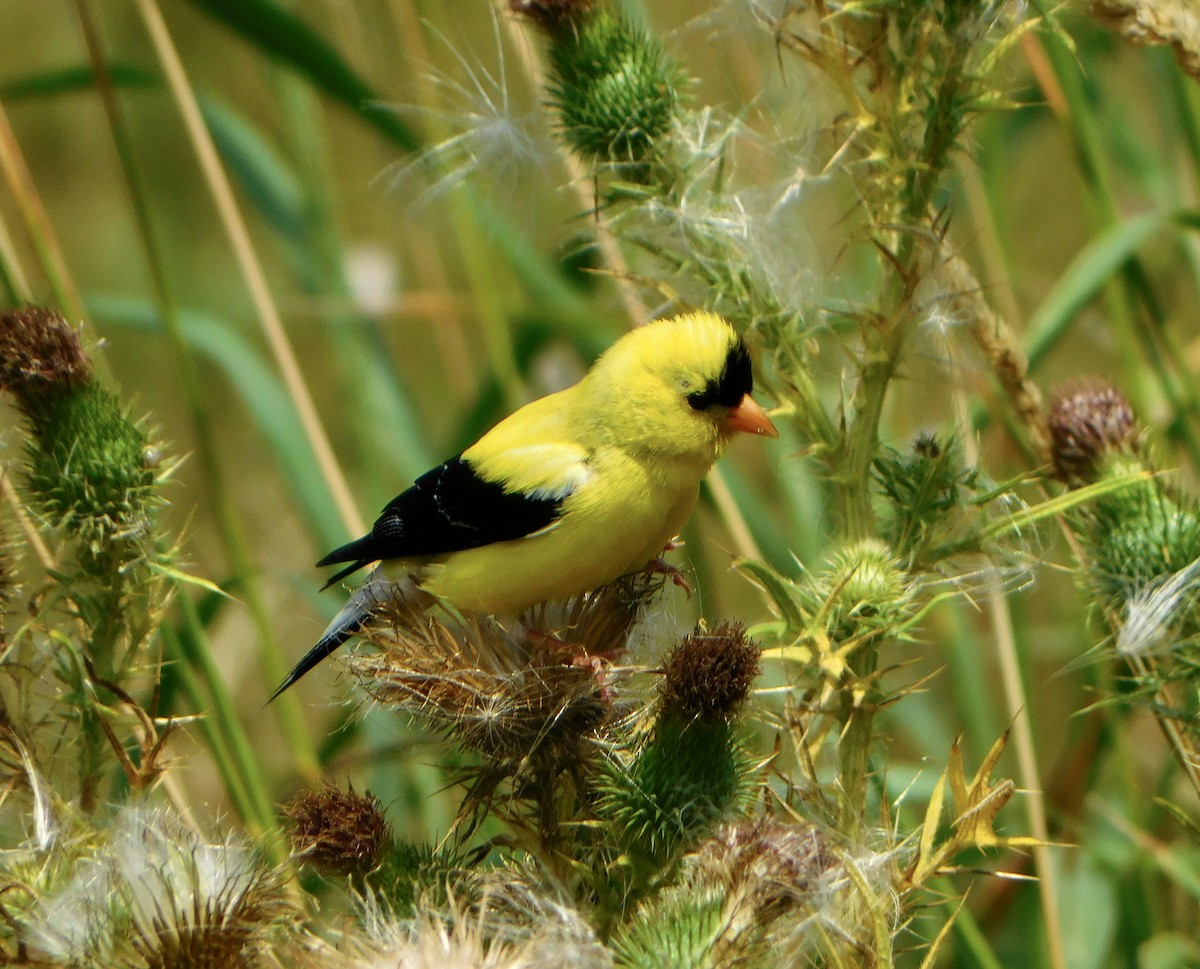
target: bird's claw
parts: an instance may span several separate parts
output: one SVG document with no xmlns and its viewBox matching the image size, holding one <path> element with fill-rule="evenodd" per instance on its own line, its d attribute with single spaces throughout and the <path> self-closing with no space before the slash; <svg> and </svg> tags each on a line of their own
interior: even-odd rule
<svg viewBox="0 0 1200 969">
<path fill-rule="evenodd" d="M 665 561 L 662 557 L 657 557 L 649 562 L 646 567 L 646 571 L 652 574 L 660 574 L 670 577 L 673 584 L 682 589 L 689 598 L 692 596 L 693 590 L 690 584 L 684 576 L 681 570 Z M 665 551 L 671 550 L 672 547 L 679 547 L 670 542 Z"/>
<path fill-rule="evenodd" d="M 623 651 L 623 646 L 604 652 L 590 653 L 582 643 L 571 643 L 551 633 L 530 629 L 524 633 L 531 642 L 565 656 L 568 664 L 573 667 L 590 670 L 597 684 L 599 695 L 605 704 L 611 706 L 612 700 L 612 689 L 607 677 L 606 667 L 615 661 Z"/>
</svg>

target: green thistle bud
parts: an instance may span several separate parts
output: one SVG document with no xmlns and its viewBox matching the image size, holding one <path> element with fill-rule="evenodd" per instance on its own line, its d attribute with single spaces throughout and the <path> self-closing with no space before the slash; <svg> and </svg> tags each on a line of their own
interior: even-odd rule
<svg viewBox="0 0 1200 969">
<path fill-rule="evenodd" d="M 289 831 L 294 853 L 317 868 L 340 874 L 361 875 L 375 867 L 379 855 L 391 839 L 390 828 L 383 814 L 379 800 L 370 794 L 358 795 L 352 790 L 343 792 L 332 786 L 327 786 L 320 790 L 302 793 L 283 806 L 282 813 L 288 824 Z"/>
<path fill-rule="evenodd" d="M 730 723 L 721 718 L 684 721 L 664 710 L 652 733 L 628 760 L 614 756 L 599 782 L 598 815 L 613 825 L 619 840 L 637 857 L 662 865 L 680 849 L 704 834 L 721 819 L 744 808 L 753 796 L 756 774 L 754 762 Z"/>
<path fill-rule="evenodd" d="M 377 867 L 366 876 L 373 893 L 386 902 L 389 909 L 399 917 L 408 917 L 416 913 L 419 904 L 434 906 L 442 904 L 452 897 L 464 903 L 478 896 L 477 874 L 461 859 L 427 845 L 389 839 L 379 855 Z"/>
<path fill-rule="evenodd" d="M 643 161 L 670 128 L 679 102 L 680 73 L 660 44 L 622 18 L 603 10 L 587 15 L 570 14 L 572 29 L 552 33 L 550 56 L 554 77 L 551 94 L 565 140 L 580 156 L 591 162 L 625 164 Z"/>
<path fill-rule="evenodd" d="M 1098 380 L 1075 381 L 1059 389 L 1051 400 L 1047 421 L 1051 441 L 1056 477 L 1073 486 L 1096 480 L 1102 464 L 1112 454 L 1137 451 L 1138 436 L 1129 402 L 1115 386 Z"/>
<path fill-rule="evenodd" d="M 760 650 L 738 623 L 721 623 L 711 633 L 699 628 L 673 648 L 664 665 L 657 720 L 649 734 L 627 758 L 614 757 L 601 783 L 599 813 L 615 824 L 620 838 L 638 855 L 661 862 L 711 828 L 720 818 L 743 809 L 753 794 L 756 768 L 737 732 L 733 717 L 748 697 L 750 686 L 759 670 Z"/>
<path fill-rule="evenodd" d="M 911 617 L 914 601 L 914 588 L 908 573 L 886 544 L 874 538 L 862 540 L 839 551 L 815 582 L 813 592 L 828 619 L 828 625 L 835 640 L 843 642 L 865 635 L 887 631 L 894 633 Z"/>
<path fill-rule="evenodd" d="M 0 314 L 0 385 L 13 395 L 28 424 L 27 479 L 33 505 L 52 525 L 69 528 L 99 552 L 114 538 L 138 538 L 146 529 L 156 475 L 146 456 L 152 451 L 145 432 L 124 413 L 117 398 L 94 379 L 91 363 L 80 342 L 78 332 L 59 315 L 43 308 L 29 308 Z"/>
<path fill-rule="evenodd" d="M 1119 604 L 1200 559 L 1200 511 L 1192 500 L 1181 499 L 1156 478 L 1139 481 L 1100 497 L 1082 512 L 1077 530 L 1088 548 L 1091 583 L 1106 602 Z M 1145 469 L 1140 459 L 1128 456 L 1109 460 L 1105 474 L 1120 476 Z"/>
</svg>

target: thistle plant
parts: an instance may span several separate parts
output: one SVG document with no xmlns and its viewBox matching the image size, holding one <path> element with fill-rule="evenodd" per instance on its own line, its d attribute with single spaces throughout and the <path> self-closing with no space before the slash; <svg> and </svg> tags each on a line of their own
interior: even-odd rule
<svg viewBox="0 0 1200 969">
<path fill-rule="evenodd" d="M 1197 730 L 1195 638 L 1199 630 L 1193 594 L 1200 574 L 1200 503 L 1157 468 L 1130 406 L 1119 390 L 1103 381 L 1070 384 L 1059 391 L 1051 403 L 1048 419 L 1058 476 L 1075 487 L 1124 480 L 1124 486 L 1100 495 L 1072 515 L 1072 528 L 1080 544 L 1082 577 L 1096 605 L 1097 619 L 1110 631 L 1106 646 L 1129 667 L 1130 688 L 1124 691 L 1123 702 L 1147 705 L 1161 725 L 1191 786 L 1200 795 L 1200 734 Z"/>
<path fill-rule="evenodd" d="M 152 718 L 131 695 L 132 685 L 154 662 L 147 648 L 171 591 L 164 572 L 172 554 L 153 523 L 162 484 L 171 469 L 144 428 L 130 418 L 114 394 L 98 380 L 78 329 L 50 309 L 27 307 L 0 314 L 0 384 L 11 397 L 25 423 L 25 460 L 20 491 L 51 544 L 50 584 L 33 623 L 17 632 L 9 646 L 19 658 L 9 668 L 14 674 L 11 723 L 36 723 L 46 713 L 33 698 L 56 679 L 61 701 L 50 706 L 55 719 L 75 719 L 66 729 L 79 758 L 72 785 L 85 814 L 97 809 L 110 755 L 118 755 L 128 782 L 138 788 L 152 784 L 158 772 L 163 738 Z M 133 755 L 126 752 L 122 732 L 142 733 Z"/>
<path fill-rule="evenodd" d="M 705 4 L 596 0 L 283 4 L 262 0 L 134 0 L 127 18 L 92 0 L 70 0 L 84 46 L 65 48 L 52 16 L 0 15 L 11 49 L 0 74 L 0 300 L 0 386 L 11 405 L 0 549 L 0 963 L 134 967 L 293 966 L 695 967 L 1025 965 L 1182 969 L 1200 962 L 1193 934 L 1200 757 L 1197 660 L 1200 541 L 1193 231 L 1200 134 L 1196 16 L 1186 0 L 1094 0 L 1061 8 L 1006 0 L 740 0 Z M 501 620 L 423 598 L 380 606 L 352 649 L 264 710 L 262 700 L 325 606 L 308 564 L 386 495 L 532 397 L 568 385 L 625 326 L 703 308 L 727 318 L 744 338 L 779 445 L 731 452 L 708 478 L 678 561 L 690 596 L 655 569 Z M 132 417 L 129 400 L 149 400 L 175 450 L 195 455 L 178 476 L 153 424 Z M 101 105 L 54 127 L 63 94 Z M 1043 400 L 1041 386 L 1091 367 L 1119 381 L 1070 380 Z M 189 521 L 187 560 L 164 521 Z"/>
</svg>

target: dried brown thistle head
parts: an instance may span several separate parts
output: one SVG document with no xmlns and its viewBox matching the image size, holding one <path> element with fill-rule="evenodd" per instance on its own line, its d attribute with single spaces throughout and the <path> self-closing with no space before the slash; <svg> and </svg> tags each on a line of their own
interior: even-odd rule
<svg viewBox="0 0 1200 969">
<path fill-rule="evenodd" d="M 554 34 L 569 29 L 574 29 L 596 7 L 596 0 L 509 0 L 509 8 L 514 14 L 529 20 L 548 33 Z"/>
<path fill-rule="evenodd" d="M 725 620 L 709 632 L 700 627 L 677 644 L 666 658 L 660 689 L 660 696 L 664 707 L 689 719 L 697 717 L 732 716 L 747 698 L 753 681 L 759 673 L 761 653 L 758 645 L 746 636 L 744 625 Z"/>
<path fill-rule="evenodd" d="M 1052 446 L 1056 477 L 1069 484 L 1075 485 L 1094 480 L 1099 464 L 1108 456 L 1117 452 L 1134 452 L 1138 446 L 1138 434 L 1129 402 L 1115 386 L 1099 379 L 1081 379 L 1067 384 L 1057 390 L 1051 400 L 1047 420 Z"/>
<path fill-rule="evenodd" d="M 722 826 L 710 840 L 705 843 L 692 859 L 691 870 L 695 878 L 724 885 L 729 894 L 747 894 L 761 922 L 766 922 L 809 902 L 816 889 L 818 880 L 837 863 L 825 839 L 814 826 L 803 824 L 789 824 L 772 817 L 761 817 L 756 819 L 733 822 Z"/>
<path fill-rule="evenodd" d="M 341 874 L 363 874 L 374 867 L 381 852 L 391 839 L 391 830 L 383 814 L 379 800 L 370 794 L 360 795 L 351 790 L 344 792 L 328 784 L 320 790 L 302 792 L 282 807 L 282 813 L 287 822 L 294 852 L 315 867 Z"/>
<path fill-rule="evenodd" d="M 29 306 L 0 313 L 0 387 L 21 400 L 60 388 L 69 389 L 87 382 L 92 376 L 91 362 L 81 343 L 79 331 L 73 327 L 58 313 L 43 307 Z"/>
<path fill-rule="evenodd" d="M 528 611 L 517 625 L 508 630 L 493 618 L 471 614 L 426 613 L 405 605 L 379 611 L 374 628 L 366 634 L 378 653 L 353 656 L 348 663 L 364 690 L 378 702 L 401 709 L 492 761 L 510 762 L 568 753 L 578 741 L 610 716 L 606 678 L 597 677 L 594 661 L 597 657 L 611 659 L 622 652 L 645 605 L 662 584 L 661 577 L 637 575 L 560 603 L 542 604 Z"/>
</svg>

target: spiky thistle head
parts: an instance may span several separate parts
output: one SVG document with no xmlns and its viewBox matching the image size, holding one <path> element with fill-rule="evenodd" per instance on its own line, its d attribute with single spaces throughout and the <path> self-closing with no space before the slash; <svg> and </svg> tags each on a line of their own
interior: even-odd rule
<svg viewBox="0 0 1200 969">
<path fill-rule="evenodd" d="M 45 307 L 28 306 L 0 313 L 0 388 L 16 397 L 23 407 L 35 406 L 41 395 L 69 391 L 91 380 L 93 371 L 90 359 L 82 346 L 79 330 L 67 322 L 63 316 Z"/>
<path fill-rule="evenodd" d="M 671 129 L 679 103 L 680 72 L 660 43 L 622 17 L 600 8 L 574 17 L 571 29 L 551 33 L 550 59 L 553 73 L 551 97 L 559 118 L 562 136 L 572 150 L 589 162 L 626 165 L 647 159 Z"/>
<path fill-rule="evenodd" d="M 814 611 L 823 616 L 832 639 L 841 643 L 856 638 L 881 634 L 898 635 L 912 615 L 916 599 L 915 582 L 887 544 L 877 539 L 868 538 L 844 547 L 834 554 L 826 567 L 811 583 Z"/>
<path fill-rule="evenodd" d="M 329 784 L 318 790 L 302 792 L 282 807 L 295 855 L 318 868 L 340 874 L 361 875 L 375 867 L 379 856 L 391 839 L 391 831 L 378 799 L 370 794 L 360 795 L 351 789 L 344 792 Z"/>
<path fill-rule="evenodd" d="M 671 651 L 665 660 L 659 694 L 663 706 L 684 719 L 733 716 L 748 697 L 750 688 L 760 669 L 761 652 L 757 644 L 746 636 L 745 627 L 741 623 L 725 621 L 720 623 L 710 631 L 701 626 L 680 641 Z"/>
<path fill-rule="evenodd" d="M 653 722 L 629 731 L 622 744 L 610 750 L 597 780 L 596 812 L 602 821 L 611 825 L 616 838 L 632 856 L 662 864 L 725 817 L 738 815 L 751 804 L 760 772 L 739 731 L 736 715 L 744 704 L 759 668 L 760 650 L 738 623 L 722 623 L 710 632 L 701 627 L 678 643 L 666 659 Z"/>
<path fill-rule="evenodd" d="M 1106 462 L 1116 455 L 1135 452 L 1139 446 L 1138 433 L 1129 402 L 1115 386 L 1105 381 L 1093 379 L 1073 381 L 1058 389 L 1052 397 L 1047 417 L 1056 477 L 1070 485 L 1078 485 L 1096 480 Z"/>
<path fill-rule="evenodd" d="M 596 6 L 597 0 L 509 0 L 509 8 L 512 13 L 530 21 L 549 34 L 553 36 L 563 31 L 575 30 L 592 12 Z"/>
<path fill-rule="evenodd" d="M 148 528 L 149 506 L 153 503 L 155 478 L 164 472 L 143 427 L 130 419 L 115 396 L 97 381 L 76 329 L 60 315 L 44 308 L 32 307 L 0 314 L 0 386 L 13 395 L 28 424 L 26 475 L 33 507 L 53 525 L 70 530 L 82 538 L 94 558 L 110 560 L 114 541 L 126 546 L 132 537 L 134 546 Z"/>
</svg>

